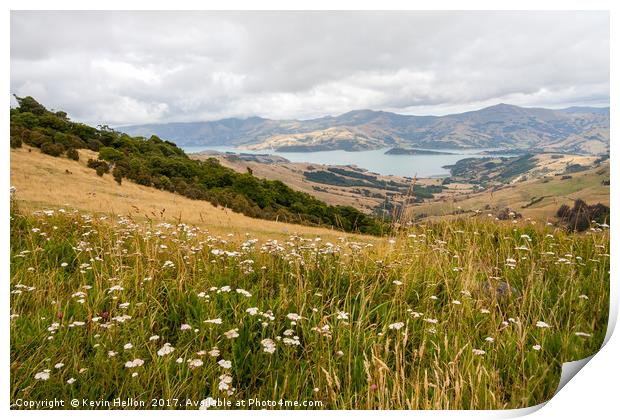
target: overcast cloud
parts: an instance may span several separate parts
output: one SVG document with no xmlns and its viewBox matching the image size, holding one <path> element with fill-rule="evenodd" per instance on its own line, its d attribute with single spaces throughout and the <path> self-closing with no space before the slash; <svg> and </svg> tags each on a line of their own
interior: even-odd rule
<svg viewBox="0 0 620 420">
<path fill-rule="evenodd" d="M 212 12 L 19 12 L 11 13 L 11 91 L 20 96 L 31 95 L 50 108 L 66 110 L 73 119 L 94 124 L 104 123 L 115 125 L 155 122 L 211 120 L 228 117 L 310 118 L 365 108 L 411 114 L 444 114 L 475 109 L 501 102 L 525 106 L 563 107 L 573 105 L 607 106 L 609 102 L 609 15 L 605 12 Z"/>
</svg>

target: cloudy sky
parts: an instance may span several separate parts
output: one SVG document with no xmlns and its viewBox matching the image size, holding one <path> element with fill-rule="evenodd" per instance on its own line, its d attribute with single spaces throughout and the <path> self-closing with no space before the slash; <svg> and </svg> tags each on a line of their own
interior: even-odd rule
<svg viewBox="0 0 620 420">
<path fill-rule="evenodd" d="M 199 12 L 19 12 L 11 13 L 11 91 L 19 96 L 32 95 L 49 108 L 66 110 L 73 119 L 94 124 L 122 125 L 152 122 L 193 121 L 252 116 L 304 119 L 368 108 L 410 114 L 445 114 L 475 109 L 501 102 L 525 106 L 563 107 L 573 105 L 607 106 L 609 102 L 609 15 L 605 12 Z"/>
</svg>

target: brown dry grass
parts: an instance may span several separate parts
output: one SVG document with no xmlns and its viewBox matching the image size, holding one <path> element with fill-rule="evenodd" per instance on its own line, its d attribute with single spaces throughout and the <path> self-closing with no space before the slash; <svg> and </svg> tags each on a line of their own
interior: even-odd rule
<svg viewBox="0 0 620 420">
<path fill-rule="evenodd" d="M 205 201 L 193 200 L 175 194 L 136 184 L 126 180 L 119 186 L 109 174 L 99 178 L 92 169 L 86 167 L 86 161 L 90 158 L 95 158 L 97 153 L 87 150 L 80 150 L 80 161 L 76 162 L 65 158 L 56 158 L 42 154 L 37 148 L 26 148 L 19 149 L 11 149 L 11 185 L 17 188 L 17 198 L 21 206 L 27 209 L 35 209 L 61 207 L 75 208 L 84 211 L 109 214 L 131 214 L 135 217 L 148 218 L 159 221 L 178 221 L 207 228 L 215 233 L 251 234 L 261 238 L 278 236 L 282 237 L 293 234 L 320 235 L 324 237 L 356 236 L 329 229 L 304 226 L 250 218 L 227 209 L 217 208 Z"/>
</svg>

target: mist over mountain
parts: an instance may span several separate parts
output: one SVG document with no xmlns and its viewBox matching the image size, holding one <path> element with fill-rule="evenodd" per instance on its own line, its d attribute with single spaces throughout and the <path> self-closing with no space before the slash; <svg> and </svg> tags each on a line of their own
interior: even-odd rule
<svg viewBox="0 0 620 420">
<path fill-rule="evenodd" d="M 569 153 L 601 154 L 609 152 L 609 131 L 610 123 L 609 108 L 573 107 L 557 110 L 541 108 L 528 108 L 505 104 L 499 104 L 479 110 L 443 116 L 425 116 L 403 115 L 389 112 L 368 110 L 355 110 L 336 116 L 329 116 L 308 120 L 275 120 L 253 117 L 244 119 L 234 118 L 203 122 L 152 124 L 119 127 L 119 130 L 135 136 L 147 136 L 155 135 L 183 146 L 235 146 L 258 150 L 271 149 L 278 151 L 367 150 L 388 147 L 449 148 L 494 148 L 531 149 Z"/>
</svg>

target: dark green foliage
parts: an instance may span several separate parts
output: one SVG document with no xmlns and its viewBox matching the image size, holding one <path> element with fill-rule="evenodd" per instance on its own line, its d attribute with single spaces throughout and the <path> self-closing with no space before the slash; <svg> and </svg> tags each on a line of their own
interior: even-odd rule
<svg viewBox="0 0 620 420">
<path fill-rule="evenodd" d="M 66 152 L 66 156 L 70 159 L 77 161 L 79 160 L 79 154 L 76 149 L 72 148 L 68 148 Z"/>
<path fill-rule="evenodd" d="M 64 146 L 60 144 L 49 142 L 45 142 L 47 143 L 42 144 L 40 148 L 43 153 L 56 157 L 61 155 L 65 150 Z"/>
<path fill-rule="evenodd" d="M 106 162 L 102 160 L 89 159 L 87 162 L 88 167 L 96 170 L 98 174 L 101 172 L 100 176 L 104 174 L 109 172 L 109 164 Z"/>
<path fill-rule="evenodd" d="M 21 148 L 22 146 L 22 141 L 20 137 L 16 136 L 11 136 L 10 139 L 10 147 L 13 148 Z"/>
<path fill-rule="evenodd" d="M 87 164 L 101 176 L 111 171 L 119 185 L 124 177 L 137 183 L 177 193 L 193 199 L 206 200 L 216 205 L 227 207 L 252 217 L 315 225 L 328 225 L 348 231 L 354 231 L 371 234 L 380 234 L 387 230 L 387 224 L 352 207 L 328 205 L 308 194 L 291 189 L 282 182 L 256 178 L 251 172 L 241 174 L 222 166 L 215 158 L 202 161 L 191 159 L 173 143 L 154 136 L 149 138 L 133 137 L 115 131 L 107 126 L 92 127 L 70 121 L 64 112 L 49 112 L 32 98 L 18 98 L 19 107 L 11 110 L 11 130 L 27 144 L 45 149 L 57 156 L 63 153 L 65 149 L 88 148 L 99 152 L 99 160 L 90 159 Z M 406 188 L 406 184 L 388 183 L 381 188 L 395 190 Z"/>
<path fill-rule="evenodd" d="M 593 205 L 589 205 L 584 201 L 580 199 L 576 199 L 572 208 L 565 204 L 560 207 L 556 213 L 556 215 L 565 225 L 568 230 L 580 232 L 584 231 L 590 228 L 592 221 L 601 224 L 605 223 L 609 225 L 610 215 L 610 208 L 600 203 Z"/>
</svg>

